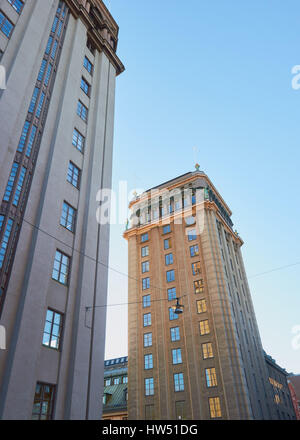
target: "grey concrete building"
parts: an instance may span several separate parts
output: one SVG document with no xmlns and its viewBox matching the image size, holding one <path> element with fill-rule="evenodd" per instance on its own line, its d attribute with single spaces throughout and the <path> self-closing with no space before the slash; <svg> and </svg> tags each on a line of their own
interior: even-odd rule
<svg viewBox="0 0 300 440">
<path fill-rule="evenodd" d="M 213 419 L 239 420 L 254 419 L 277 419 L 274 409 L 272 392 L 268 382 L 268 373 L 241 250 L 244 241 L 233 228 L 230 209 L 208 176 L 196 167 L 196 171 L 187 173 L 162 184 L 138 196 L 130 203 L 131 215 L 130 223 L 124 235 L 128 242 L 129 276 L 129 291 L 128 412 L 128 419 L 190 419 L 194 420 Z M 184 307 L 183 313 L 175 314 L 176 297 Z"/>
<path fill-rule="evenodd" d="M 0 91 L 0 322 L 6 329 L 6 350 L 0 350 L 0 418 L 8 419 L 100 419 L 103 387 L 104 348 L 106 308 L 96 307 L 106 304 L 109 225 L 101 225 L 96 222 L 97 190 L 111 187 L 115 89 L 115 79 L 125 69 L 116 54 L 118 39 L 118 26 L 101 0 L 0 0 L 0 63 L 6 68 L 6 89 Z"/>
</svg>

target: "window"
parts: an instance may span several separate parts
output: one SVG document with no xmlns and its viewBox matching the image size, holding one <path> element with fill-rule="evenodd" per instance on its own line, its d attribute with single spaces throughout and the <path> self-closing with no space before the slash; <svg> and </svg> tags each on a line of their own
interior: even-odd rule
<svg viewBox="0 0 300 440">
<path fill-rule="evenodd" d="M 60 224 L 67 229 L 72 232 L 74 232 L 75 228 L 76 212 L 76 211 L 72 206 L 65 202 L 63 204 L 62 213 L 60 221 Z"/>
<path fill-rule="evenodd" d="M 149 237 L 148 238 L 148 233 L 144 233 L 146 234 L 142 234 L 141 237 L 141 242 L 143 242 L 148 241 Z"/>
<path fill-rule="evenodd" d="M 144 355 L 144 369 L 152 369 L 153 367 L 153 359 L 152 354 L 146 354 L 148 355 Z"/>
<path fill-rule="evenodd" d="M 87 122 L 88 110 L 86 106 L 80 101 L 78 101 L 77 109 L 77 113 L 80 118 L 84 121 Z"/>
<path fill-rule="evenodd" d="M 19 14 L 21 13 L 24 5 L 23 1 L 19 0 L 8 0 L 8 1 L 12 6 L 18 13 Z"/>
<path fill-rule="evenodd" d="M 201 274 L 201 269 L 200 262 L 194 262 L 196 263 L 192 263 L 192 271 L 193 275 L 197 275 Z"/>
<path fill-rule="evenodd" d="M 172 300 L 176 299 L 176 288 L 174 287 L 170 288 L 167 291 L 168 295 L 168 299 L 169 301 Z"/>
<path fill-rule="evenodd" d="M 48 67 L 44 83 L 46 87 L 47 85 L 48 87 L 51 72 L 52 70 L 52 65 L 50 64 L 49 63 Z"/>
<path fill-rule="evenodd" d="M 148 333 L 144 334 L 144 347 L 148 347 L 152 346 L 152 333 Z"/>
<path fill-rule="evenodd" d="M 148 256 L 149 254 L 149 246 L 145 246 L 141 248 L 141 256 L 144 257 Z"/>
<path fill-rule="evenodd" d="M 52 45 L 53 39 L 53 38 L 51 35 L 48 40 L 46 49 L 45 53 L 47 56 L 50 52 L 50 49 Z"/>
<path fill-rule="evenodd" d="M 29 128 L 30 124 L 28 121 L 26 121 L 23 128 L 19 143 L 17 151 L 20 152 L 22 152 L 25 144 Z"/>
<path fill-rule="evenodd" d="M 213 354 L 212 343 L 205 343 L 203 344 L 202 345 L 202 349 L 203 359 L 213 358 Z"/>
<path fill-rule="evenodd" d="M 122 384 L 127 383 L 128 383 L 128 376 L 123 376 L 122 382 L 124 383 Z"/>
<path fill-rule="evenodd" d="M 217 381 L 215 368 L 208 368 L 204 370 L 206 371 L 205 372 L 206 380 L 207 387 L 212 387 L 217 386 Z"/>
<path fill-rule="evenodd" d="M 165 264 L 168 265 L 169 265 L 173 264 L 173 254 L 171 253 L 166 255 L 165 256 Z"/>
<path fill-rule="evenodd" d="M 145 381 L 145 396 L 154 395 L 154 379 L 152 378 L 146 378 Z"/>
<path fill-rule="evenodd" d="M 95 50 L 96 50 L 94 45 L 90 39 L 88 37 L 87 42 L 87 47 L 94 56 L 95 54 Z"/>
<path fill-rule="evenodd" d="M 13 188 L 14 183 L 18 170 L 19 164 L 16 162 L 14 162 L 12 166 L 11 172 L 8 181 L 4 196 L 3 200 L 7 202 L 9 202 L 10 198 Z"/>
<path fill-rule="evenodd" d="M 39 92 L 39 88 L 35 87 L 31 101 L 28 112 L 31 113 L 34 111 L 35 105 L 36 104 L 37 98 Z"/>
<path fill-rule="evenodd" d="M 174 388 L 175 392 L 182 391 L 184 391 L 184 380 L 183 373 L 176 373 L 178 374 L 174 374 Z"/>
<path fill-rule="evenodd" d="M 169 318 L 170 320 L 174 320 L 178 319 L 178 314 L 176 314 L 172 308 L 169 308 Z"/>
<path fill-rule="evenodd" d="M 197 237 L 196 230 L 194 229 L 190 229 L 190 231 L 189 229 L 187 233 L 188 235 L 188 241 L 192 241 L 196 239 Z"/>
<path fill-rule="evenodd" d="M 199 254 L 199 249 L 198 245 L 194 245 L 190 247 L 190 255 L 191 257 L 198 256 Z"/>
<path fill-rule="evenodd" d="M 111 384 L 111 379 L 106 379 L 105 382 L 105 386 L 110 386 Z"/>
<path fill-rule="evenodd" d="M 166 225 L 164 226 L 163 227 L 163 234 L 166 234 L 171 232 L 171 228 L 170 225 Z"/>
<path fill-rule="evenodd" d="M 182 360 L 181 349 L 173 349 L 172 352 L 172 361 L 173 365 L 182 363 Z"/>
<path fill-rule="evenodd" d="M 199 325 L 200 329 L 200 335 L 210 334 L 208 333 L 210 333 L 208 320 L 202 320 L 204 321 L 200 321 Z"/>
<path fill-rule="evenodd" d="M 53 33 L 55 33 L 58 21 L 58 17 L 56 16 L 54 19 L 54 20 L 51 31 Z"/>
<path fill-rule="evenodd" d="M 116 385 L 120 384 L 120 377 L 118 377 L 114 378 L 114 382 L 113 380 L 114 385 Z"/>
<path fill-rule="evenodd" d="M 72 184 L 75 188 L 79 189 L 80 183 L 80 169 L 75 165 L 71 162 L 69 162 L 67 178 L 67 181 Z"/>
<path fill-rule="evenodd" d="M 154 405 L 145 405 L 145 420 L 153 420 L 154 418 Z"/>
<path fill-rule="evenodd" d="M 45 93 L 43 91 L 40 96 L 39 102 L 36 112 L 36 117 L 39 118 L 41 113 L 42 108 L 44 101 L 45 97 Z"/>
<path fill-rule="evenodd" d="M 30 132 L 29 139 L 27 146 L 26 155 L 28 157 L 30 157 L 32 149 L 32 147 L 34 142 L 35 136 L 37 129 L 38 128 L 34 125 L 33 125 Z"/>
<path fill-rule="evenodd" d="M 194 290 L 195 294 L 200 293 L 202 293 L 204 290 L 204 284 L 203 279 L 199 279 L 201 280 L 194 281 Z"/>
<path fill-rule="evenodd" d="M 145 295 L 147 296 L 143 296 L 143 308 L 150 307 L 151 305 L 151 299 L 150 295 Z"/>
<path fill-rule="evenodd" d="M 210 417 L 213 418 L 217 418 L 222 416 L 221 414 L 220 399 L 219 397 L 215 397 L 213 398 L 209 398 Z"/>
<path fill-rule="evenodd" d="M 88 82 L 82 77 L 81 80 L 81 86 L 80 86 L 81 88 L 87 96 L 90 96 L 90 88 L 91 88 Z"/>
<path fill-rule="evenodd" d="M 171 239 L 169 238 L 167 239 L 165 239 L 164 242 L 164 249 L 166 250 L 170 248 L 171 246 Z"/>
<path fill-rule="evenodd" d="M 60 344 L 62 331 L 63 319 L 63 315 L 48 308 L 47 313 L 43 336 L 43 345 L 48 347 L 53 348 L 58 350 L 60 348 Z"/>
<path fill-rule="evenodd" d="M 146 262 L 142 262 L 142 273 L 149 272 L 149 261 L 144 261 Z"/>
<path fill-rule="evenodd" d="M 143 278 L 142 281 L 142 290 L 146 290 L 150 288 L 150 279 L 148 276 L 147 278 Z"/>
<path fill-rule="evenodd" d="M 143 325 L 144 327 L 151 326 L 151 313 L 146 313 L 148 314 L 144 314 L 143 317 Z"/>
<path fill-rule="evenodd" d="M 53 270 L 52 274 L 52 278 L 60 283 L 67 286 L 68 280 L 70 261 L 70 257 L 57 250 L 56 253 L 55 257 Z"/>
<path fill-rule="evenodd" d="M 72 145 L 76 147 L 82 154 L 84 150 L 85 139 L 83 135 L 75 128 L 74 128 L 73 132 Z"/>
<path fill-rule="evenodd" d="M 8 221 L 5 230 L 2 240 L 0 244 L 0 269 L 2 268 L 4 259 L 6 254 L 8 242 L 10 237 L 13 224 L 13 220 L 12 219 L 8 219 Z"/>
<path fill-rule="evenodd" d="M 4 221 L 4 215 L 0 215 L 0 231 L 1 233 L 3 223 Z"/>
<path fill-rule="evenodd" d="M 12 32 L 14 27 L 13 23 L 4 15 L 2 11 L 0 11 L 0 29 L 4 35 L 8 38 L 10 38 Z"/>
<path fill-rule="evenodd" d="M 178 420 L 182 420 L 186 419 L 185 402 L 183 401 L 178 401 L 176 402 L 175 403 L 175 407 L 176 419 Z"/>
<path fill-rule="evenodd" d="M 206 299 L 205 301 L 205 299 L 201 299 L 196 302 L 197 306 L 197 313 L 203 313 L 207 311 Z"/>
<path fill-rule="evenodd" d="M 92 75 L 93 69 L 93 65 L 85 55 L 84 62 L 84 66 L 88 72 Z"/>
<path fill-rule="evenodd" d="M 171 282 L 175 280 L 175 274 L 174 270 L 169 270 L 171 271 L 167 271 L 166 274 L 166 278 L 167 282 Z"/>
<path fill-rule="evenodd" d="M 54 60 L 55 57 L 58 44 L 57 40 L 55 40 L 52 48 L 51 54 L 51 58 Z"/>
<path fill-rule="evenodd" d="M 26 173 L 27 169 L 23 166 L 22 166 L 19 177 L 15 192 L 15 194 L 13 204 L 14 206 L 18 206 L 19 200 L 23 186 Z"/>
<path fill-rule="evenodd" d="M 46 384 L 41 382 L 37 382 L 36 387 L 33 406 L 32 415 L 32 420 L 52 420 L 53 416 L 53 408 L 55 396 L 55 385 Z"/>
<path fill-rule="evenodd" d="M 180 331 L 179 327 L 174 327 L 170 329 L 171 337 L 171 342 L 180 340 Z"/>
</svg>

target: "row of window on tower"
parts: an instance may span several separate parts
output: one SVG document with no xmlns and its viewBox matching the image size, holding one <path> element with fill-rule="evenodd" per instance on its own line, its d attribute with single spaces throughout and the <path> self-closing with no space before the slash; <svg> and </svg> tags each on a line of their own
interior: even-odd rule
<svg viewBox="0 0 300 440">
<path fill-rule="evenodd" d="M 144 258 L 149 257 L 149 245 L 144 243 L 149 242 L 149 234 L 148 232 L 141 235 L 141 241 L 142 245 L 141 250 L 141 273 L 144 274 L 150 271 L 150 261 Z M 204 369 L 206 385 L 209 388 L 218 387 L 216 372 L 214 367 Z M 210 416 L 213 418 L 221 417 L 220 397 L 211 397 L 209 401 Z M 184 372 L 177 372 L 173 374 L 173 380 L 174 392 L 185 391 Z M 171 357 L 173 366 L 183 364 L 183 357 L 182 348 L 176 348 L 171 349 Z M 144 379 L 145 381 L 145 396 L 152 396 L 155 394 L 154 377 L 148 377 Z M 213 350 L 211 342 L 206 342 L 201 345 L 203 359 L 210 359 L 214 357 Z M 152 352 L 144 354 L 144 370 L 148 371 L 154 369 L 154 361 Z M 181 328 L 178 326 L 170 328 L 170 338 L 171 342 L 177 342 L 181 340 Z M 199 322 L 199 327 L 200 335 L 209 335 L 210 331 L 208 318 Z M 196 310 L 199 314 L 207 312 L 207 306 L 205 297 L 196 301 Z M 152 332 L 143 333 L 143 346 L 147 349 L 152 346 L 153 339 Z M 202 274 L 200 261 L 195 261 L 191 263 L 192 276 L 198 276 Z M 204 283 L 203 278 L 193 281 L 195 293 L 204 293 Z M 152 326 L 152 317 L 151 312 L 143 313 L 143 328 Z M 194 244 L 189 247 L 190 258 L 199 257 L 199 244 Z M 174 257 L 172 252 L 164 253 L 165 267 L 174 264 Z M 167 296 L 169 301 L 177 299 L 176 287 L 171 287 L 167 289 Z M 151 307 L 151 295 L 147 294 L 142 297 L 142 309 Z M 169 283 L 175 282 L 175 271 L 172 269 L 166 271 L 166 282 Z M 187 232 L 187 238 L 189 242 L 197 239 L 196 229 L 189 229 Z M 172 237 L 165 237 L 163 241 L 165 252 L 172 248 Z M 150 277 L 142 278 L 142 291 L 150 289 Z M 178 320 L 179 315 L 175 313 L 172 307 L 169 307 L 169 321 Z M 171 225 L 165 225 L 162 229 L 163 235 L 171 233 Z M 181 404 L 184 406 L 184 401 L 180 401 Z"/>
</svg>

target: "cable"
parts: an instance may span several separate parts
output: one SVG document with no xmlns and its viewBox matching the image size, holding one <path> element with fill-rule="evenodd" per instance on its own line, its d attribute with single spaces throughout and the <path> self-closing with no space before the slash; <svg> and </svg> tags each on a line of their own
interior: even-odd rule
<svg viewBox="0 0 300 440">
<path fill-rule="evenodd" d="M 293 263 L 288 265 L 282 266 L 278 268 L 272 269 L 268 271 L 263 272 L 253 275 L 247 278 L 250 279 L 256 277 L 273 272 L 277 271 L 290 267 L 295 266 L 300 264 L 300 262 L 295 262 L 297 263 Z"/>
<path fill-rule="evenodd" d="M 142 301 L 137 301 L 135 302 L 131 302 L 115 304 L 108 304 L 95 306 L 95 308 L 109 307 L 126 305 L 137 304 L 141 304 L 144 302 Z M 164 301 L 171 301 L 183 298 L 187 296 L 188 295 L 182 295 L 182 296 L 174 298 L 175 299 L 169 300 L 168 298 L 152 299 L 151 302 Z M 91 309 L 94 307 L 92 306 L 86 306 L 85 308 L 86 310 Z"/>
</svg>

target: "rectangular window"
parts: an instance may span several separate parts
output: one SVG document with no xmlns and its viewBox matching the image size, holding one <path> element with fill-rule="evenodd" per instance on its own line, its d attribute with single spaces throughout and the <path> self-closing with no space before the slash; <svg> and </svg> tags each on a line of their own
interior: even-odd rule
<svg viewBox="0 0 300 440">
<path fill-rule="evenodd" d="M 84 121 L 87 122 L 88 112 L 88 110 L 86 106 L 80 101 L 78 101 L 77 109 L 77 113 L 80 118 Z"/>
<path fill-rule="evenodd" d="M 148 355 L 144 355 L 144 369 L 152 369 L 153 367 L 153 359 L 152 354 L 146 354 Z"/>
<path fill-rule="evenodd" d="M 179 327 L 174 327 L 170 329 L 171 336 L 171 340 L 172 342 L 177 341 L 181 340 L 180 339 L 180 331 Z"/>
<path fill-rule="evenodd" d="M 151 313 L 146 313 L 148 314 L 144 314 L 143 317 L 143 325 L 144 327 L 151 326 Z"/>
<path fill-rule="evenodd" d="M 145 405 L 145 420 L 154 420 L 154 405 Z"/>
<path fill-rule="evenodd" d="M 80 183 L 80 169 L 75 165 L 71 162 L 69 162 L 67 178 L 67 181 L 72 184 L 75 188 L 79 189 Z"/>
<path fill-rule="evenodd" d="M 173 282 L 175 279 L 175 274 L 174 270 L 169 270 L 171 271 L 167 271 L 166 274 L 166 278 L 167 282 Z"/>
<path fill-rule="evenodd" d="M 187 233 L 188 237 L 188 241 L 192 241 L 196 239 L 197 237 L 196 230 L 194 229 L 190 229 L 190 231 L 189 229 Z"/>
<path fill-rule="evenodd" d="M 122 382 L 123 384 L 128 383 L 128 376 L 123 376 Z"/>
<path fill-rule="evenodd" d="M 54 20 L 51 31 L 53 33 L 55 33 L 58 21 L 58 17 L 56 16 L 54 19 Z"/>
<path fill-rule="evenodd" d="M 201 299 L 196 302 L 197 306 L 197 313 L 203 313 L 207 311 L 206 299 L 205 301 L 205 299 Z"/>
<path fill-rule="evenodd" d="M 36 112 L 36 117 L 39 118 L 41 113 L 42 108 L 44 101 L 45 97 L 45 93 L 43 91 L 40 96 L 39 102 Z"/>
<path fill-rule="evenodd" d="M 15 192 L 15 194 L 13 204 L 14 206 L 18 206 L 19 200 L 23 186 L 26 173 L 27 169 L 23 166 L 22 166 L 19 177 Z"/>
<path fill-rule="evenodd" d="M 84 62 L 84 66 L 87 71 L 92 75 L 93 69 L 93 65 L 85 55 Z"/>
<path fill-rule="evenodd" d="M 144 257 L 148 256 L 149 254 L 149 246 L 145 246 L 141 248 L 141 256 Z"/>
<path fill-rule="evenodd" d="M 166 250 L 170 248 L 171 248 L 171 239 L 169 238 L 167 239 L 165 239 L 164 242 L 164 249 Z"/>
<path fill-rule="evenodd" d="M 110 386 L 111 384 L 111 379 L 106 379 L 105 382 L 105 386 Z"/>
<path fill-rule="evenodd" d="M 120 379 L 118 376 L 116 379 L 115 377 L 113 381 L 114 385 L 119 385 L 120 383 Z"/>
<path fill-rule="evenodd" d="M 204 284 L 203 279 L 199 279 L 201 280 L 194 281 L 194 290 L 195 294 L 202 293 L 204 290 Z"/>
<path fill-rule="evenodd" d="M 173 365 L 182 363 L 182 358 L 181 349 L 173 349 L 172 352 L 172 361 Z"/>
<path fill-rule="evenodd" d="M 0 215 L 0 231 L 1 233 L 3 223 L 4 221 L 4 215 Z"/>
<path fill-rule="evenodd" d="M 13 224 L 13 220 L 12 219 L 8 219 L 8 221 L 5 230 L 2 240 L 0 244 L 0 269 L 2 268 L 4 259 L 6 254 L 8 242 L 10 237 Z"/>
<path fill-rule="evenodd" d="M 19 14 L 21 14 L 24 4 L 23 1 L 19 0 L 8 0 L 8 1 L 17 12 Z"/>
<path fill-rule="evenodd" d="M 170 254 L 166 254 L 165 257 L 165 263 L 166 265 L 170 265 L 173 264 L 173 255 L 171 252 Z"/>
<path fill-rule="evenodd" d="M 55 385 L 46 384 L 41 382 L 37 382 L 36 387 L 33 406 L 32 415 L 32 420 L 52 420 L 53 416 L 53 410 L 55 395 Z"/>
<path fill-rule="evenodd" d="M 23 128 L 19 143 L 17 151 L 20 152 L 22 152 L 25 144 L 28 132 L 30 125 L 31 124 L 27 121 L 26 121 Z"/>
<path fill-rule="evenodd" d="M 193 275 L 197 275 L 201 274 L 201 269 L 200 262 L 194 262 L 196 263 L 192 263 L 192 271 Z"/>
<path fill-rule="evenodd" d="M 194 245 L 190 247 L 190 255 L 191 257 L 198 256 L 199 254 L 199 249 L 198 245 Z"/>
<path fill-rule="evenodd" d="M 48 309 L 47 311 L 45 324 L 43 336 L 43 345 L 52 348 L 59 350 L 61 343 L 62 330 L 63 322 L 63 315 L 60 313 L 53 311 L 55 310 Z"/>
<path fill-rule="evenodd" d="M 199 325 L 200 331 L 200 335 L 202 335 L 209 334 L 210 332 L 208 320 L 202 320 L 204 321 L 200 321 Z"/>
<path fill-rule="evenodd" d="M 57 40 L 55 40 L 52 48 L 51 54 L 51 58 L 54 60 L 56 53 L 58 44 Z"/>
<path fill-rule="evenodd" d="M 36 103 L 38 94 L 40 89 L 36 87 L 35 87 L 31 101 L 29 108 L 29 113 L 33 113 L 33 112 L 35 108 Z"/>
<path fill-rule="evenodd" d="M 147 278 L 143 278 L 142 281 L 142 290 L 146 290 L 150 288 L 150 279 L 148 276 Z"/>
<path fill-rule="evenodd" d="M 74 128 L 73 132 L 72 145 L 76 147 L 82 154 L 84 150 L 85 139 L 83 135 L 75 128 Z"/>
<path fill-rule="evenodd" d="M 213 398 L 209 398 L 210 417 L 213 418 L 217 418 L 222 417 L 221 410 L 220 402 L 220 398 L 219 397 L 215 397 Z"/>
<path fill-rule="evenodd" d="M 52 278 L 60 283 L 64 285 L 68 285 L 68 281 L 70 262 L 70 257 L 57 250 L 56 253 L 54 261 L 54 265 L 52 274 Z"/>
<path fill-rule="evenodd" d="M 205 374 L 207 387 L 212 387 L 217 386 L 217 380 L 215 368 L 209 368 L 205 369 Z"/>
<path fill-rule="evenodd" d="M 144 261 L 146 262 L 142 262 L 142 273 L 150 272 L 149 271 L 149 261 Z"/>
<path fill-rule="evenodd" d="M 90 96 L 90 86 L 88 82 L 82 77 L 81 80 L 81 84 L 80 86 L 81 88 L 87 96 Z"/>
<path fill-rule="evenodd" d="M 152 346 L 152 333 L 148 333 L 144 334 L 144 347 L 148 347 Z"/>
<path fill-rule="evenodd" d="M 149 295 L 145 295 L 147 296 L 143 296 L 143 308 L 150 307 L 151 305 L 151 296 Z"/>
<path fill-rule="evenodd" d="M 171 232 L 171 228 L 170 225 L 166 225 L 164 226 L 163 227 L 163 234 L 166 234 Z"/>
<path fill-rule="evenodd" d="M 62 213 L 60 221 L 60 224 L 67 229 L 72 232 L 74 232 L 75 228 L 76 216 L 76 211 L 72 206 L 65 202 L 63 204 Z"/>
<path fill-rule="evenodd" d="M 213 358 L 213 354 L 212 343 L 205 343 L 203 344 L 202 345 L 202 349 L 203 359 Z"/>
<path fill-rule="evenodd" d="M 175 392 L 182 391 L 184 391 L 184 378 L 183 373 L 176 373 L 178 374 L 174 374 L 174 388 Z"/>
<path fill-rule="evenodd" d="M 152 378 L 146 378 L 145 381 L 145 395 L 147 396 L 154 395 L 154 379 Z"/>
<path fill-rule="evenodd" d="M 7 202 L 9 202 L 10 198 L 13 188 L 15 180 L 19 165 L 17 162 L 14 162 L 12 166 L 11 172 L 8 181 L 7 186 L 5 191 L 3 200 Z"/>
<path fill-rule="evenodd" d="M 46 49 L 45 54 L 48 55 L 49 55 L 53 40 L 53 38 L 51 35 L 48 40 Z"/>
<path fill-rule="evenodd" d="M 148 241 L 149 237 L 148 238 L 148 233 L 145 233 L 141 235 L 141 242 L 143 242 Z"/>
<path fill-rule="evenodd" d="M 176 299 L 176 289 L 175 287 L 171 287 L 173 288 L 169 288 L 167 291 L 168 295 L 168 300 L 170 301 Z"/>
<path fill-rule="evenodd" d="M 175 313 L 173 309 L 174 308 L 169 308 L 169 318 L 170 320 L 174 320 L 178 319 L 178 314 Z"/>
<path fill-rule="evenodd" d="M 27 157 L 30 157 L 32 149 L 33 144 L 34 142 L 37 129 L 37 128 L 34 124 L 31 129 L 30 135 L 29 136 L 29 140 L 27 145 L 26 154 Z"/>
<path fill-rule="evenodd" d="M 186 419 L 185 402 L 183 401 L 178 401 L 176 402 L 175 403 L 175 407 L 176 419 L 179 420 L 184 420 Z"/>
<path fill-rule="evenodd" d="M 47 85 L 48 87 L 51 72 L 52 70 L 52 66 L 50 63 L 48 66 L 46 75 L 44 83 L 46 87 Z"/>
<path fill-rule="evenodd" d="M 2 11 L 0 11 L 0 30 L 7 38 L 11 38 L 10 37 L 14 28 L 14 26 L 12 22 L 6 17 Z"/>
</svg>

